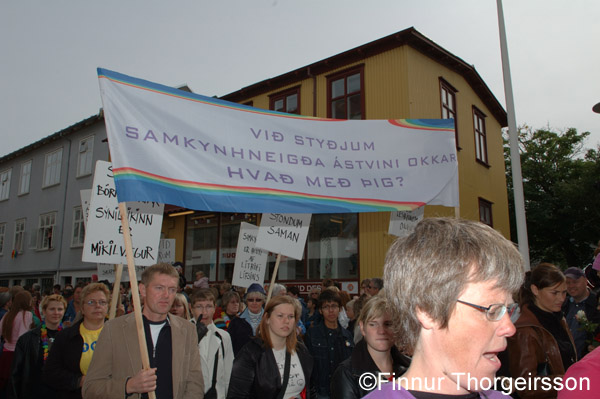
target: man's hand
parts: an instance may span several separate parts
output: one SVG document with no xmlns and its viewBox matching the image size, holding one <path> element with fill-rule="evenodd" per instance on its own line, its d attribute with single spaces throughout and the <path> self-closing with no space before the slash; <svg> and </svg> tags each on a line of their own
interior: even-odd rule
<svg viewBox="0 0 600 399">
<path fill-rule="evenodd" d="M 152 368 L 147 370 L 140 370 L 135 376 L 130 378 L 127 382 L 126 387 L 126 394 L 139 393 L 145 393 L 157 390 L 156 389 L 157 376 L 156 375 L 156 368 Z"/>
</svg>

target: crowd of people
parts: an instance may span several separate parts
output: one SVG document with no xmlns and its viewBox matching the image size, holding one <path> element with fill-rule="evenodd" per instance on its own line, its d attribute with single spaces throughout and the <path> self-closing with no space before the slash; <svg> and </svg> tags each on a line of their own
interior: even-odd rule
<svg viewBox="0 0 600 399">
<path fill-rule="evenodd" d="M 364 279 L 354 297 L 341 289 L 340 283 L 326 278 L 303 297 L 297 287 L 274 284 L 269 302 L 265 287 L 256 283 L 242 289 L 226 283 L 211 287 L 203 272 L 196 273 L 194 282 L 187 284 L 181 264 L 158 264 L 144 269 L 139 286 L 145 342 L 140 343 L 128 284 L 121 284 L 116 318 L 106 321 L 112 292 L 108 282 L 83 283 L 41 294 L 36 286 L 30 291 L 16 286 L 0 292 L 0 332 L 3 346 L 0 358 L 0 398 L 141 398 L 154 391 L 157 398 L 286 398 L 318 399 L 399 398 L 503 398 L 577 398 L 600 397 L 594 378 L 600 364 L 598 299 L 582 269 L 573 266 L 564 271 L 549 263 L 541 263 L 525 274 L 521 258 L 513 244 L 494 230 L 478 222 L 447 218 L 426 218 L 409 236 L 397 239 L 386 255 L 383 278 Z M 141 348 L 146 348 L 149 367 L 145 369 Z M 564 382 L 571 379 L 584 383 L 574 387 Z"/>
</svg>

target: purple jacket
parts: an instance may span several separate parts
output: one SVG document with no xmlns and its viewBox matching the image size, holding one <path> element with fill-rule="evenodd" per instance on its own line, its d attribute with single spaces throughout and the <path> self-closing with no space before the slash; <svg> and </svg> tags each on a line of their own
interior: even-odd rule
<svg viewBox="0 0 600 399">
<path fill-rule="evenodd" d="M 396 383 L 386 383 L 381 386 L 381 389 L 376 389 L 372 391 L 366 396 L 363 398 L 368 399 L 415 399 L 415 397 L 408 391 L 401 387 Z M 480 397 L 488 399 L 502 399 L 511 398 L 498 391 L 489 390 L 480 392 Z"/>
</svg>

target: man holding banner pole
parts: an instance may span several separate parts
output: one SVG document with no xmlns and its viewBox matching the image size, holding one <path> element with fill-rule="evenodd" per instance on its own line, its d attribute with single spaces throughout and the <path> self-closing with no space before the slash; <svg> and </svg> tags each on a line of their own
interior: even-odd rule
<svg viewBox="0 0 600 399">
<path fill-rule="evenodd" d="M 194 325 L 178 317 L 169 317 L 168 313 L 173 303 L 178 285 L 178 273 L 171 265 L 164 263 L 148 267 L 143 273 L 140 285 L 140 293 L 144 298 L 144 306 L 142 310 L 146 335 L 146 342 L 150 356 L 150 369 L 143 369 L 136 331 L 137 330 L 134 313 L 108 321 L 98 340 L 95 355 L 90 366 L 83 388 L 83 397 L 92 399 L 97 398 L 140 398 L 141 394 L 154 391 L 159 399 L 170 398 L 179 399 L 192 398 L 197 399 L 203 397 L 204 387 L 199 353 L 197 349 L 197 336 Z"/>
</svg>

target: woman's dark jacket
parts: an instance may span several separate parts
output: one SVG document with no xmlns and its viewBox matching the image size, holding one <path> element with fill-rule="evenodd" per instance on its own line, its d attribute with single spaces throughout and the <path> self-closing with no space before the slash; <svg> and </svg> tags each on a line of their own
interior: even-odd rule
<svg viewBox="0 0 600 399">
<path fill-rule="evenodd" d="M 363 339 L 357 343 L 352 353 L 351 357 L 343 361 L 334 372 L 331 383 L 331 399 L 355 399 L 362 398 L 378 386 L 373 384 L 372 389 L 367 390 L 363 389 L 359 383 L 359 379 L 363 373 L 371 373 L 377 376 L 380 371 L 368 351 L 367 342 Z M 400 353 L 394 345 L 391 349 L 394 377 L 396 378 L 404 374 L 410 364 L 410 358 Z"/>
<path fill-rule="evenodd" d="M 285 389 L 282 385 L 282 378 L 272 350 L 266 347 L 263 341 L 259 337 L 254 337 L 246 344 L 236 356 L 233 365 L 227 398 L 244 398 L 273 399 L 277 397 L 281 389 Z M 297 342 L 296 351 L 303 370 L 306 383 L 306 399 L 316 399 L 316 389 L 310 385 L 311 374 L 313 367 L 313 360 L 303 343 Z"/>
<path fill-rule="evenodd" d="M 54 399 L 58 397 L 55 391 L 47 385 L 42 382 L 43 352 L 41 337 L 41 327 L 37 327 L 22 335 L 17 342 L 11 367 L 10 380 L 7 389 L 7 399 L 35 399 L 39 398 L 48 399 Z"/>
<path fill-rule="evenodd" d="M 82 399 L 80 383 L 82 376 L 80 364 L 83 348 L 83 339 L 79 331 L 82 319 L 72 326 L 62 331 L 57 335 L 43 369 L 43 382 L 57 391 L 59 398 L 72 399 Z"/>
</svg>

